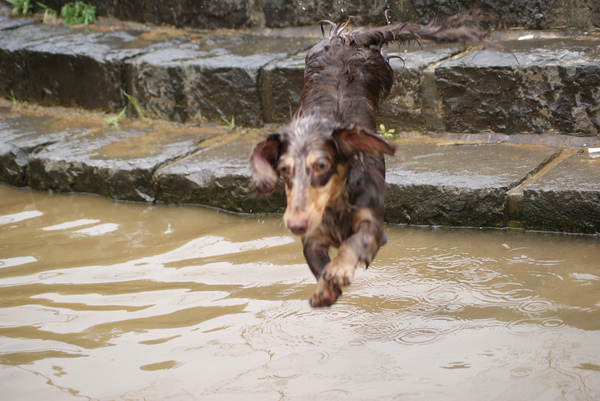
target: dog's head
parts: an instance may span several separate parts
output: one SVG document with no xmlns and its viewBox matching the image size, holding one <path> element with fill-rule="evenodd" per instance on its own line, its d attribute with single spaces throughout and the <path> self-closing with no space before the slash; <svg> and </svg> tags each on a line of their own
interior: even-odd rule
<svg viewBox="0 0 600 401">
<path fill-rule="evenodd" d="M 252 152 L 250 160 L 252 187 L 261 193 L 268 194 L 275 190 L 279 176 L 285 181 L 287 204 L 283 219 L 287 227 L 296 235 L 304 235 L 310 233 L 320 225 L 325 208 L 330 204 L 343 198 L 347 174 L 348 160 L 361 152 L 393 155 L 395 148 L 376 135 L 355 129 L 337 128 L 326 120 L 310 117 L 296 119 L 288 126 L 281 131 L 270 135 L 256 146 Z"/>
</svg>

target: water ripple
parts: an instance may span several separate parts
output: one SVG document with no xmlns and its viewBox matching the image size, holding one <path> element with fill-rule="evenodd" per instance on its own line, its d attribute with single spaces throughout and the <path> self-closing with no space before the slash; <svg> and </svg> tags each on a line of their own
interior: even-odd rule
<svg viewBox="0 0 600 401">
<path fill-rule="evenodd" d="M 260 311 L 257 315 L 259 322 L 255 325 L 247 326 L 243 328 L 243 337 L 255 347 L 268 349 L 273 347 L 282 346 L 297 346 L 303 344 L 308 344 L 312 346 L 319 344 L 322 340 L 306 327 L 311 327 L 312 316 L 314 312 L 310 310 L 298 310 L 300 302 L 304 305 L 306 303 L 301 301 L 284 301 L 283 304 Z"/>
<path fill-rule="evenodd" d="M 433 328 L 417 328 L 413 329 L 407 330 L 394 339 L 399 343 L 409 345 L 423 345 L 432 343 L 441 339 L 444 334 L 437 329 Z"/>
</svg>

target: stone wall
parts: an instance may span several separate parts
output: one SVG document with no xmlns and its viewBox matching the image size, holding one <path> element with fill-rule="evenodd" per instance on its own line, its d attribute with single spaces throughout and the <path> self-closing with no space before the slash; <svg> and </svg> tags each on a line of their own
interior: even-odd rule
<svg viewBox="0 0 600 401">
<path fill-rule="evenodd" d="M 583 30 L 600 29 L 600 2 L 596 0 L 171 0 L 167 2 L 160 0 L 87 0 L 97 7 L 98 15 L 109 16 L 119 19 L 202 29 L 258 27 L 281 27 L 311 25 L 322 19 L 337 21 L 349 15 L 354 16 L 355 25 L 370 25 L 385 23 L 385 10 L 389 10 L 390 20 L 395 21 L 412 21 L 424 23 L 430 21 L 436 14 L 442 19 L 449 15 L 471 8 L 477 4 L 499 16 L 508 27 L 532 29 L 579 29 Z M 51 8 L 58 9 L 70 0 L 46 0 L 42 2 Z"/>
</svg>

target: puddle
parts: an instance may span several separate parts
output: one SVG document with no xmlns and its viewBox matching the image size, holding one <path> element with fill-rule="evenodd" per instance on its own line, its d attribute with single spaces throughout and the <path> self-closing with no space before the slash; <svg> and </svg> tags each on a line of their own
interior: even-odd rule
<svg viewBox="0 0 600 401">
<path fill-rule="evenodd" d="M 443 229 L 387 226 L 388 244 L 381 250 L 371 268 L 358 270 L 353 284 L 334 307 L 314 311 L 307 303 L 315 284 L 301 254 L 300 242 L 286 233 L 278 216 L 239 216 L 199 207 L 168 207 L 115 202 L 95 196 L 39 193 L 0 185 L 0 389 L 4 399 L 176 400 L 386 399 L 421 400 L 591 400 L 600 399 L 600 238 L 514 231 Z"/>
</svg>

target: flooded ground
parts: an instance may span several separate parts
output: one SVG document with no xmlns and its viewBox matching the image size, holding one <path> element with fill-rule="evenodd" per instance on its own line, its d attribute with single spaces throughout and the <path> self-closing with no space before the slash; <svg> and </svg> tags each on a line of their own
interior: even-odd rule
<svg viewBox="0 0 600 401">
<path fill-rule="evenodd" d="M 289 236 L 276 216 L 238 216 L 197 207 L 174 207 L 121 203 L 93 196 L 38 193 L 0 186 L 0 392 L 5 400 L 288 400 L 600 400 L 600 238 L 592 237 L 526 233 L 515 231 L 387 227 L 389 241 L 369 270 L 359 269 L 354 283 L 334 307 L 314 310 L 307 304 L 315 283 L 302 258 L 299 241 Z"/>
</svg>

